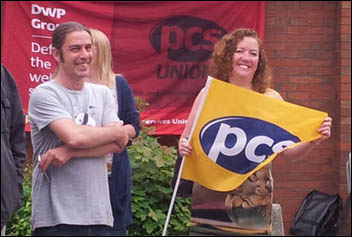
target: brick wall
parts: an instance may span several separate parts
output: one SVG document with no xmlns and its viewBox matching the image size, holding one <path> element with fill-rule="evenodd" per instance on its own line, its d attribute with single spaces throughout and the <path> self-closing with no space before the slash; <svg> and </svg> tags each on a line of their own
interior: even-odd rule
<svg viewBox="0 0 352 237">
<path fill-rule="evenodd" d="M 336 51 L 337 57 L 337 68 L 338 70 L 336 87 L 338 88 L 338 98 L 339 118 L 340 119 L 338 128 L 339 134 L 339 151 L 338 156 L 340 159 L 340 185 L 339 189 L 341 193 L 347 193 L 347 186 L 343 184 L 346 180 L 346 174 L 343 169 L 349 152 L 351 151 L 351 102 L 351 2 L 344 1 L 338 4 L 339 11 L 337 17 L 337 47 Z"/>
<path fill-rule="evenodd" d="M 346 200 L 347 196 L 346 175 L 345 168 L 346 160 L 350 151 L 351 153 L 351 79 L 351 1 L 344 1 L 338 3 L 337 28 L 337 48 L 336 53 L 338 58 L 337 63 L 338 72 L 337 77 L 338 99 L 339 119 L 340 119 L 338 128 L 339 140 L 337 151 L 338 149 L 339 167 L 339 192 Z M 351 236 L 351 210 L 349 212 L 346 231 L 344 234 Z"/>
<path fill-rule="evenodd" d="M 290 2 L 268 1 L 266 5 L 265 40 L 264 46 L 273 72 L 274 82 L 272 86 L 281 93 L 285 100 L 293 103 L 328 112 L 333 119 L 333 129 L 331 138 L 323 142 L 319 147 L 312 151 L 308 158 L 299 162 L 295 162 L 287 160 L 274 160 L 273 165 L 274 187 L 274 198 L 276 202 L 281 204 L 283 211 L 284 225 L 286 235 L 303 198 L 311 189 L 316 189 L 333 194 L 338 192 L 345 199 L 347 195 L 346 186 L 346 174 L 345 165 L 348 153 L 351 149 L 351 38 L 351 15 L 350 2 L 308 2 L 294 1 Z"/>
</svg>

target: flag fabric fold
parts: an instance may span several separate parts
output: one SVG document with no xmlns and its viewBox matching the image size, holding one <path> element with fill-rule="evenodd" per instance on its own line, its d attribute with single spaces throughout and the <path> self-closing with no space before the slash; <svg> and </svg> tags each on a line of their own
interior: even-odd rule
<svg viewBox="0 0 352 237">
<path fill-rule="evenodd" d="M 209 77 L 203 99 L 200 105 L 194 125 L 192 129 L 190 143 L 192 147 L 192 155 L 185 158 L 182 178 L 194 181 L 210 189 L 220 191 L 229 191 L 238 187 L 252 174 L 272 161 L 282 150 L 295 146 L 300 143 L 317 139 L 321 136 L 317 131 L 320 125 L 327 116 L 327 113 L 315 110 L 276 99 Z"/>
</svg>

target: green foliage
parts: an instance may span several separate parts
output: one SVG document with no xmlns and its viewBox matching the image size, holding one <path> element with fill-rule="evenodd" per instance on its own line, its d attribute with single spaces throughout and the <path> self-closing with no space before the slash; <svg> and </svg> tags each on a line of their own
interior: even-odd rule
<svg viewBox="0 0 352 237">
<path fill-rule="evenodd" d="M 132 172 L 132 200 L 133 224 L 129 229 L 129 235 L 161 235 L 163 229 L 172 195 L 171 180 L 172 180 L 176 154 L 176 149 L 173 147 L 168 147 L 160 145 L 156 138 L 149 136 L 146 131 L 142 131 L 139 137 L 133 141 L 133 145 L 129 147 L 128 151 L 131 162 Z M 190 199 L 177 199 L 171 217 L 168 228 L 168 235 L 188 235 L 189 222 L 190 216 Z"/>
<path fill-rule="evenodd" d="M 32 203 L 32 197 L 31 193 L 32 193 L 31 187 L 32 179 L 32 170 L 33 168 L 31 163 L 27 162 L 25 168 L 24 174 L 23 193 L 24 197 L 23 198 L 23 203 L 22 208 L 18 209 L 12 216 L 8 224 L 7 225 L 6 231 L 6 235 L 11 236 L 30 236 L 31 234 L 30 220 Z"/>
<path fill-rule="evenodd" d="M 128 231 L 129 235 L 161 235 L 163 230 L 172 195 L 171 181 L 173 176 L 174 167 L 177 155 L 176 147 L 169 147 L 159 144 L 158 139 L 147 134 L 154 132 L 152 127 L 146 128 L 143 123 L 140 136 L 136 138 L 128 149 L 129 157 L 131 161 L 132 175 L 132 200 L 133 222 Z M 167 235 L 188 235 L 190 215 L 190 199 L 181 198 L 177 198 L 174 205 L 168 228 Z M 144 109 L 147 105 L 144 101 L 136 99 L 140 111 L 141 109 L 140 102 L 144 103 Z"/>
</svg>

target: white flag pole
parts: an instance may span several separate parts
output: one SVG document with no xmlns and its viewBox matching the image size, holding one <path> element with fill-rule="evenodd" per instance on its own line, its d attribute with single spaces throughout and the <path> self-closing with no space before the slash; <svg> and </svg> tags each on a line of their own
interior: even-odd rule
<svg viewBox="0 0 352 237">
<path fill-rule="evenodd" d="M 168 212 L 162 235 L 162 236 L 166 236 L 167 229 L 169 221 L 173 207 L 176 196 L 178 189 L 180 181 L 181 174 L 183 169 L 184 161 L 184 157 L 182 157 L 182 161 L 180 166 L 177 178 L 173 193 L 172 198 L 170 203 Z"/>
<path fill-rule="evenodd" d="M 185 157 L 182 157 L 182 161 L 179 170 L 175 185 L 173 192 L 172 198 L 170 203 L 166 220 L 163 231 L 162 236 L 166 236 L 167 229 L 170 218 L 178 189 L 183 169 L 184 161 Z M 209 76 L 206 84 L 205 91 L 205 92 L 202 98 L 195 118 L 195 122 L 193 123 L 191 132 L 189 137 L 192 137 L 195 128 L 196 122 L 198 119 L 199 115 L 205 101 L 206 96 L 207 96 L 210 85 L 211 80 L 212 82 L 212 77 Z"/>
</svg>

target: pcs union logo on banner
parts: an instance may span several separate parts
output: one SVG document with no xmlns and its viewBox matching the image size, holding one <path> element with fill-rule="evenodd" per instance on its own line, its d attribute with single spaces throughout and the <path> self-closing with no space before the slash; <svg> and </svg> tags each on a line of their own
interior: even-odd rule
<svg viewBox="0 0 352 237">
<path fill-rule="evenodd" d="M 150 34 L 150 41 L 153 47 L 158 53 L 167 52 L 167 57 L 171 60 L 179 62 L 201 62 L 207 60 L 210 56 L 213 50 L 215 44 L 226 32 L 225 30 L 214 22 L 204 19 L 191 16 L 177 16 L 166 19 L 154 27 Z"/>
<path fill-rule="evenodd" d="M 199 139 L 203 150 L 210 159 L 225 169 L 241 174 L 245 174 L 253 170 L 264 160 L 274 153 L 277 153 L 289 146 L 300 141 L 300 139 L 281 128 L 273 124 L 258 119 L 238 116 L 239 117 L 226 117 L 213 120 L 206 124 L 201 130 Z"/>
<path fill-rule="evenodd" d="M 163 61 L 158 65 L 156 73 L 158 79 L 206 79 L 208 75 L 208 66 L 207 61 L 210 57 L 216 43 L 221 37 L 227 33 L 224 29 L 215 22 L 192 16 L 182 15 L 184 16 L 174 16 L 166 19 L 154 26 L 150 33 L 149 38 L 151 44 L 157 53 L 163 56 Z"/>
</svg>

